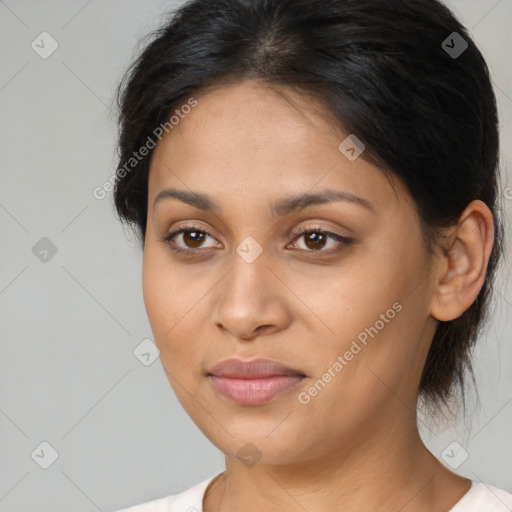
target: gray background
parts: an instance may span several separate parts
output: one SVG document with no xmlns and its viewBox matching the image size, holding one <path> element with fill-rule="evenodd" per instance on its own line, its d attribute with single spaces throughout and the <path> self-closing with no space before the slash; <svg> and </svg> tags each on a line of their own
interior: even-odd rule
<svg viewBox="0 0 512 512">
<path fill-rule="evenodd" d="M 0 277 L 0 512 L 110 511 L 183 490 L 223 469 L 223 455 L 207 440 L 179 406 L 158 360 L 146 367 L 132 353 L 141 341 L 152 336 L 143 305 L 141 282 L 141 255 L 133 235 L 123 231 L 113 213 L 111 196 L 97 201 L 91 193 L 115 171 L 116 118 L 111 113 L 113 92 L 141 37 L 161 22 L 162 16 L 175 3 L 158 1 L 37 1 L 0 0 L 0 108 L 1 174 L 0 201 L 1 256 Z M 467 419 L 435 427 L 426 425 L 422 429 L 427 444 L 438 458 L 453 441 L 463 446 L 470 456 L 456 471 L 468 477 L 512 491 L 512 428 L 511 316 L 512 300 L 509 257 L 498 279 L 494 316 L 477 350 L 476 369 L 481 402 L 473 401 Z M 459 0 L 449 4 L 472 33 L 489 64 L 495 84 L 502 125 L 503 210 L 511 216 L 512 178 L 509 170 L 512 120 L 512 68 L 509 58 L 512 41 L 512 0 Z M 42 31 L 48 31 L 60 46 L 44 60 L 30 46 Z M 46 236 L 58 250 L 55 255 L 33 254 Z M 40 465 L 51 461 L 51 450 L 38 446 L 45 440 L 59 453 L 54 463 L 45 470 Z"/>
</svg>

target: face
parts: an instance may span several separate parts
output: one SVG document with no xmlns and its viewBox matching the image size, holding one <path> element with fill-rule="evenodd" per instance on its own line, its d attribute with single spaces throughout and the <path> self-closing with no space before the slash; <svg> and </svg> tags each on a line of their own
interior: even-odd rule
<svg viewBox="0 0 512 512">
<path fill-rule="evenodd" d="M 321 106 L 287 89 L 284 96 L 253 80 L 203 91 L 193 96 L 197 103 L 156 146 L 150 165 L 147 227 L 143 261 L 143 289 L 145 305 L 164 369 L 179 401 L 204 434 L 225 454 L 236 456 L 252 450 L 261 463 L 294 463 L 337 454 L 383 436 L 393 423 L 414 423 L 413 413 L 420 375 L 436 324 L 428 310 L 431 297 L 430 263 L 413 201 L 397 180 L 394 187 L 380 172 L 361 157 L 351 161 L 337 146 L 349 135 L 329 120 Z M 239 403 L 219 392 L 208 375 L 214 365 L 227 358 L 269 358 L 295 370 L 303 376 L 292 386 L 260 404 Z M 184 194 L 207 195 L 210 201 L 193 201 Z M 303 194 L 319 196 L 314 200 L 288 201 Z"/>
</svg>

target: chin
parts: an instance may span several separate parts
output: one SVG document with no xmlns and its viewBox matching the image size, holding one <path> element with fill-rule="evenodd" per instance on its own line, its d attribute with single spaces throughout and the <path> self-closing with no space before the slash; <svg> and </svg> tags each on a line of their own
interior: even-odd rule
<svg viewBox="0 0 512 512">
<path fill-rule="evenodd" d="M 278 418 L 262 420 L 247 420 L 242 422 L 234 420 L 226 421 L 218 415 L 216 419 L 220 424 L 215 423 L 215 428 L 205 428 L 199 427 L 208 439 L 222 452 L 227 456 L 242 460 L 255 461 L 260 464 L 286 464 L 292 462 L 298 462 L 299 448 L 303 448 L 304 444 L 301 440 L 304 436 L 297 431 L 291 422 L 284 429 L 284 425 L 289 419 Z M 213 427 L 210 422 L 207 427 Z M 305 425 L 304 429 L 309 428 Z"/>
</svg>

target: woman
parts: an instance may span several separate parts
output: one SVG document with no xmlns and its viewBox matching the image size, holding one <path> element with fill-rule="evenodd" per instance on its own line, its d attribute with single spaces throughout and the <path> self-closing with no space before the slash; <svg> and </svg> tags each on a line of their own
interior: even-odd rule
<svg viewBox="0 0 512 512">
<path fill-rule="evenodd" d="M 495 99 L 486 64 L 467 31 L 441 3 L 431 0 L 191 0 L 182 6 L 141 53 L 120 86 L 120 163 L 115 190 L 115 205 L 121 219 L 137 227 L 143 249 L 143 289 L 146 308 L 165 372 L 182 406 L 207 437 L 225 454 L 226 470 L 181 493 L 127 509 L 131 511 L 304 511 L 511 511 L 512 494 L 457 475 L 428 451 L 418 433 L 416 411 L 418 404 L 433 412 L 451 401 L 462 386 L 472 347 L 485 316 L 502 247 L 502 226 L 498 211 L 498 124 Z"/>
</svg>

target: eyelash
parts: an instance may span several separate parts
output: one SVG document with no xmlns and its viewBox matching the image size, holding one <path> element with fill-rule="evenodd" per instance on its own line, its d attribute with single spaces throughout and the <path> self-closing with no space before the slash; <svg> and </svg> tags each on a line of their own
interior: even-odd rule
<svg viewBox="0 0 512 512">
<path fill-rule="evenodd" d="M 190 225 L 191 226 L 186 226 L 167 235 L 159 237 L 161 241 L 167 243 L 171 251 L 192 257 L 196 255 L 196 251 L 204 251 L 205 249 L 198 248 L 194 249 L 183 249 L 172 244 L 172 239 L 181 233 L 190 232 L 197 232 L 211 237 L 208 232 L 196 226 Z M 307 228 L 293 234 L 294 238 L 293 239 L 294 241 L 302 236 L 314 233 L 320 233 L 336 240 L 346 246 L 353 243 L 353 239 L 349 238 L 318 228 Z M 303 250 L 315 256 L 330 255 L 339 252 L 343 247 L 332 250 Z"/>
</svg>

